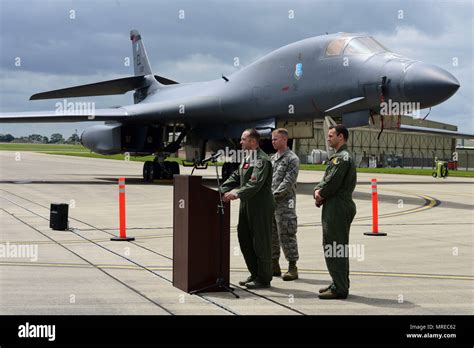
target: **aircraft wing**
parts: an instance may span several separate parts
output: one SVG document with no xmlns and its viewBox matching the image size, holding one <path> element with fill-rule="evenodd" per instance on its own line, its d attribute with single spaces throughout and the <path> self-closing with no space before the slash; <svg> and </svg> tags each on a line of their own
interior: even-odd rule
<svg viewBox="0 0 474 348">
<path fill-rule="evenodd" d="M 200 97 L 186 98 L 156 103 L 140 103 L 114 108 L 96 109 L 89 107 L 87 102 L 82 103 L 78 102 L 73 104 L 74 109 L 69 110 L 66 102 L 58 102 L 58 111 L 44 111 L 0 113 L 0 123 L 36 123 L 59 122 L 109 121 L 128 121 L 132 119 L 137 122 L 147 123 L 156 121 L 181 120 L 195 119 L 198 118 L 202 121 L 214 120 L 214 115 L 220 114 L 219 97 Z M 180 108 L 185 106 L 185 113 L 180 113 Z"/>
<path fill-rule="evenodd" d="M 0 123 L 27 123 L 68 122 L 100 121 L 120 121 L 125 120 L 130 117 L 125 109 L 120 107 L 118 108 L 114 108 L 74 110 L 47 111 L 0 113 Z"/>
<path fill-rule="evenodd" d="M 436 134 L 449 135 L 456 136 L 460 138 L 468 138 L 472 139 L 474 138 L 474 134 L 462 133 L 456 131 L 452 131 L 443 129 L 437 129 L 433 128 L 421 127 L 406 125 L 401 125 L 399 129 L 399 131 L 404 132 L 413 132 L 417 133 L 419 132 L 423 133 Z"/>
</svg>

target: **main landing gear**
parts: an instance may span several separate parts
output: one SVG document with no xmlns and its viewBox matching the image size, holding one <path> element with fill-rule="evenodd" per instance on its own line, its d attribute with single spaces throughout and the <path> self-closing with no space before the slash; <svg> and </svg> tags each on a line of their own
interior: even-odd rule
<svg viewBox="0 0 474 348">
<path fill-rule="evenodd" d="M 170 161 L 165 161 L 165 158 L 169 155 L 178 151 L 180 147 L 180 144 L 184 138 L 187 132 L 184 129 L 180 134 L 177 139 L 166 146 L 162 151 L 155 155 L 154 161 L 145 161 L 143 168 L 143 178 L 145 182 L 153 182 L 153 180 L 166 179 L 172 179 L 174 174 L 179 175 L 180 173 L 179 163 Z"/>
<path fill-rule="evenodd" d="M 149 182 L 153 182 L 154 180 L 165 179 L 172 179 L 174 174 L 180 175 L 180 171 L 179 164 L 176 162 L 168 161 L 164 161 L 162 157 L 156 157 L 154 161 L 145 161 L 143 168 L 143 177 L 144 181 Z"/>
</svg>

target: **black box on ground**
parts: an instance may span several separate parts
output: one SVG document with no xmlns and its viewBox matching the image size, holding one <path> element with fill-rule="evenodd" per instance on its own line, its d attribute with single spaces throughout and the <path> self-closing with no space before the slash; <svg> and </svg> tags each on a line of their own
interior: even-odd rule
<svg viewBox="0 0 474 348">
<path fill-rule="evenodd" d="M 67 230 L 68 228 L 68 204 L 64 203 L 51 203 L 50 210 L 50 228 L 54 230 Z"/>
</svg>

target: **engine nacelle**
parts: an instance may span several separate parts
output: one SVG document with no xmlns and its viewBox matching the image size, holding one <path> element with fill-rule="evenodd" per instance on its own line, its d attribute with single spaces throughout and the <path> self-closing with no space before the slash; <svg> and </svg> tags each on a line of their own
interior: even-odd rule
<svg viewBox="0 0 474 348">
<path fill-rule="evenodd" d="M 123 153 L 128 153 L 132 155 L 147 155 L 163 150 L 163 127 L 150 125 L 123 124 L 115 122 L 101 125 L 96 125 L 88 128 L 81 134 L 81 143 L 87 148 L 96 153 L 107 155 Z"/>
<path fill-rule="evenodd" d="M 121 129 L 122 125 L 119 123 L 115 123 L 113 124 L 108 124 L 98 125 L 92 126 L 84 130 L 81 136 L 81 141 L 82 145 L 92 151 L 97 153 L 106 155 L 117 154 L 122 152 L 121 136 Z"/>
</svg>

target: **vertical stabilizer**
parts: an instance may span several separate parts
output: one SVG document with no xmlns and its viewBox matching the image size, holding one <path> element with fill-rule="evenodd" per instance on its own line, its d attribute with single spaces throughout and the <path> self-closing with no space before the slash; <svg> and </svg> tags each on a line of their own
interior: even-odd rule
<svg viewBox="0 0 474 348">
<path fill-rule="evenodd" d="M 135 76 L 148 75 L 152 75 L 152 72 L 145 48 L 142 41 L 140 33 L 136 30 L 131 30 L 130 34 L 130 38 L 132 42 L 133 51 L 134 71 Z"/>
</svg>

